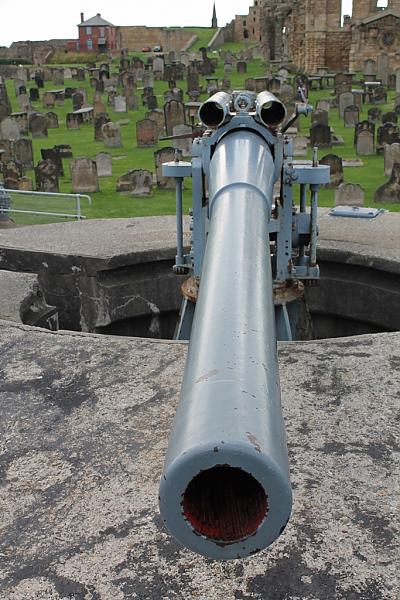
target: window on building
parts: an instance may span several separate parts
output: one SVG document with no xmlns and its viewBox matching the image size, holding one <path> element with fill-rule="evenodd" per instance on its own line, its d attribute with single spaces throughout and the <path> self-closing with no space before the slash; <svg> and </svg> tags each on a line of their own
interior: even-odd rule
<svg viewBox="0 0 400 600">
<path fill-rule="evenodd" d="M 377 8 L 383 9 L 388 8 L 388 0 L 377 0 L 377 5 L 376 3 Z"/>
<path fill-rule="evenodd" d="M 87 35 L 91 35 L 92 31 L 92 28 L 89 26 L 90 27 L 86 27 L 85 30 Z"/>
<path fill-rule="evenodd" d="M 247 29 L 244 29 L 243 34 L 244 39 L 248 39 L 249 37 L 249 33 Z"/>
<path fill-rule="evenodd" d="M 105 35 L 105 29 L 106 28 L 102 27 L 100 29 L 100 37 L 104 37 Z"/>
<path fill-rule="evenodd" d="M 243 20 L 243 26 L 246 27 L 246 20 Z"/>
<path fill-rule="evenodd" d="M 92 40 L 87 40 L 87 47 L 90 51 L 93 47 L 93 45 Z"/>
<path fill-rule="evenodd" d="M 255 34 L 255 30 L 253 27 L 252 31 L 253 35 Z"/>
</svg>

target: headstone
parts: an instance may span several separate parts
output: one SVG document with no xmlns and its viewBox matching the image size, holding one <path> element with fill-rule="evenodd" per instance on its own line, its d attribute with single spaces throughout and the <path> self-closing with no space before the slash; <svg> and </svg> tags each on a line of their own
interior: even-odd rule
<svg viewBox="0 0 400 600">
<path fill-rule="evenodd" d="M 17 122 L 11 117 L 7 117 L 1 121 L 0 126 L 0 138 L 2 139 L 17 140 L 21 138 L 20 128 Z"/>
<path fill-rule="evenodd" d="M 90 158 L 80 157 L 79 158 L 73 159 L 70 165 L 72 184 L 72 189 L 73 193 L 91 193 L 99 191 L 99 184 L 98 180 L 96 162 Z"/>
<path fill-rule="evenodd" d="M 80 125 L 83 123 L 83 119 L 82 114 L 71 113 L 67 113 L 66 118 L 66 125 L 67 129 L 72 130 L 76 130 L 80 129 Z"/>
<path fill-rule="evenodd" d="M 245 82 L 245 89 L 249 91 L 256 91 L 256 87 L 255 80 L 254 78 L 247 78 Z"/>
<path fill-rule="evenodd" d="M 72 96 L 72 101 L 73 109 L 74 111 L 78 110 L 82 108 L 84 104 L 84 97 L 82 93 L 80 92 L 75 92 Z"/>
<path fill-rule="evenodd" d="M 166 129 L 167 135 L 173 135 L 173 128 L 177 125 L 181 125 L 185 124 L 185 108 L 183 103 L 175 100 L 171 100 L 164 105 L 164 110 Z"/>
<path fill-rule="evenodd" d="M 344 113 L 345 109 L 349 106 L 353 106 L 354 104 L 354 95 L 350 92 L 344 92 L 339 95 L 339 114 L 340 118 L 344 119 Z"/>
<path fill-rule="evenodd" d="M 126 91 L 126 95 L 127 109 L 130 110 L 135 111 L 139 109 L 139 101 L 138 96 L 134 94 L 132 90 L 128 90 Z"/>
<path fill-rule="evenodd" d="M 4 186 L 6 188 L 15 190 L 18 189 L 18 182 L 20 178 L 23 174 L 22 166 L 19 162 L 15 160 L 11 160 L 6 163 L 3 168 L 3 172 Z"/>
<path fill-rule="evenodd" d="M 48 129 L 52 129 L 59 128 L 58 116 L 57 113 L 53 112 L 49 112 L 45 114 L 47 121 L 47 127 Z"/>
<path fill-rule="evenodd" d="M 167 177 L 162 174 L 162 164 L 168 162 L 174 161 L 175 157 L 175 149 L 171 147 L 165 147 L 167 148 L 162 148 L 154 152 L 155 166 L 157 186 L 162 189 L 175 189 L 176 185 L 174 177 Z"/>
<path fill-rule="evenodd" d="M 330 100 L 318 100 L 317 105 L 317 110 L 325 110 L 328 114 L 331 109 L 331 104 Z"/>
<path fill-rule="evenodd" d="M 112 158 L 110 153 L 101 152 L 96 155 L 97 173 L 98 177 L 105 177 L 112 176 Z"/>
<path fill-rule="evenodd" d="M 279 97 L 284 104 L 292 103 L 294 100 L 294 94 L 292 86 L 288 84 L 282 84 L 279 93 Z"/>
<path fill-rule="evenodd" d="M 105 123 L 102 127 L 103 137 L 105 147 L 110 148 L 117 148 L 122 147 L 121 133 L 119 125 L 110 121 Z"/>
<path fill-rule="evenodd" d="M 19 106 L 19 111 L 22 112 L 28 111 L 31 107 L 30 108 L 30 103 L 29 96 L 26 94 L 20 94 L 17 98 L 18 108 Z"/>
<path fill-rule="evenodd" d="M 243 74 L 247 73 L 247 65 L 246 61 L 238 61 L 236 67 L 237 65 L 237 73 L 239 74 Z"/>
<path fill-rule="evenodd" d="M 377 133 L 377 152 L 382 154 L 385 144 L 400 143 L 400 131 L 398 126 L 391 123 L 387 123 L 378 128 Z"/>
<path fill-rule="evenodd" d="M 59 145 L 55 145 L 54 147 L 58 150 L 60 155 L 62 159 L 68 158 L 72 158 L 73 156 L 72 149 L 70 145 L 68 144 L 63 144 Z"/>
<path fill-rule="evenodd" d="M 400 143 L 393 143 L 391 144 L 386 144 L 384 147 L 384 170 L 385 176 L 389 177 L 392 172 L 393 166 L 396 162 L 400 164 Z"/>
<path fill-rule="evenodd" d="M 55 94 L 52 93 L 47 91 L 43 94 L 42 101 L 43 107 L 47 109 L 50 108 L 54 108 L 55 104 Z"/>
<path fill-rule="evenodd" d="M 375 89 L 371 99 L 372 103 L 376 104 L 380 104 L 388 102 L 387 101 L 387 95 L 386 88 L 383 86 L 379 86 L 375 88 Z"/>
<path fill-rule="evenodd" d="M 363 188 L 358 184 L 347 183 L 342 183 L 336 188 L 335 193 L 335 206 L 364 206 L 364 201 L 365 193 Z"/>
<path fill-rule="evenodd" d="M 136 122 L 137 145 L 139 147 L 145 147 L 154 146 L 158 144 L 158 128 L 157 124 L 154 120 L 148 119 L 143 119 Z"/>
<path fill-rule="evenodd" d="M 367 121 L 363 121 L 356 126 L 355 131 L 355 146 L 357 155 L 361 155 L 361 156 L 374 154 L 374 124 L 369 124 L 373 127 L 370 128 L 363 126 L 360 127 L 361 124 L 368 123 Z"/>
<path fill-rule="evenodd" d="M 329 113 L 324 110 L 320 110 L 316 109 L 318 110 L 312 112 L 311 115 L 311 119 L 312 125 L 318 124 L 329 125 Z"/>
<path fill-rule="evenodd" d="M 57 148 L 42 148 L 41 151 L 42 160 L 50 160 L 55 166 L 57 170 L 57 176 L 64 176 L 63 166 L 61 156 Z"/>
<path fill-rule="evenodd" d="M 39 89 L 35 87 L 34 88 L 30 88 L 29 93 L 29 97 L 31 102 L 35 102 L 39 100 Z"/>
<path fill-rule="evenodd" d="M 41 160 L 35 168 L 36 189 L 37 191 L 59 193 L 59 185 L 58 178 L 57 169 L 53 162 L 49 160 Z"/>
<path fill-rule="evenodd" d="M 53 82 L 55 86 L 63 86 L 64 84 L 64 71 L 61 67 L 60 69 L 54 69 L 53 72 Z"/>
<path fill-rule="evenodd" d="M 114 108 L 115 112 L 120 113 L 125 113 L 127 109 L 126 103 L 126 99 L 124 96 L 118 95 L 114 97 Z"/>
<path fill-rule="evenodd" d="M 110 120 L 110 119 L 106 113 L 99 113 L 94 119 L 94 139 L 97 141 L 104 141 L 103 130 L 103 125 L 111 121 Z"/>
<path fill-rule="evenodd" d="M 331 147 L 332 143 L 332 138 L 330 128 L 328 125 L 320 124 L 316 124 L 310 128 L 310 144 L 312 147 L 317 146 L 322 148 L 327 147 Z"/>
<path fill-rule="evenodd" d="M 293 153 L 295 157 L 306 157 L 307 155 L 307 151 L 308 141 L 306 137 L 302 136 L 298 136 L 296 135 L 293 140 Z"/>
<path fill-rule="evenodd" d="M 324 187 L 331 188 L 335 188 L 339 186 L 343 181 L 343 167 L 342 158 L 336 155 L 332 154 L 328 154 L 323 157 L 319 161 L 321 165 L 326 165 L 330 166 L 330 183 Z"/>
<path fill-rule="evenodd" d="M 93 103 L 93 110 L 94 118 L 101 114 L 105 114 L 106 113 L 106 109 L 105 104 L 100 100 L 98 100 Z"/>
<path fill-rule="evenodd" d="M 153 62 L 153 70 L 155 74 L 159 72 L 162 76 L 164 72 L 164 62 L 163 58 L 159 57 L 156 57 Z"/>
<path fill-rule="evenodd" d="M 0 153 L 1 157 L 0 161 L 0 165 L 14 159 L 14 142 L 13 142 L 9 140 L 0 139 Z"/>
<path fill-rule="evenodd" d="M 27 112 L 21 112 L 19 113 L 12 113 L 11 118 L 17 123 L 19 130 L 20 134 L 24 136 L 29 134 L 29 125 L 28 116 Z"/>
<path fill-rule="evenodd" d="M 150 196 L 152 193 L 153 176 L 151 172 L 141 169 L 134 169 L 124 174 L 118 179 L 116 191 L 133 196 Z"/>
<path fill-rule="evenodd" d="M 376 123 L 381 120 L 382 115 L 382 111 L 381 109 L 376 107 L 373 107 L 368 110 L 368 120 L 372 123 Z"/>
<path fill-rule="evenodd" d="M 396 112 L 394 111 L 389 111 L 391 112 L 384 113 L 382 116 L 382 123 L 384 124 L 388 123 L 397 124 L 398 122 L 398 116 Z"/>
<path fill-rule="evenodd" d="M 355 126 L 359 121 L 359 109 L 358 107 L 354 105 L 350 105 L 345 108 L 344 113 L 344 125 L 346 128 L 350 128 L 355 127 Z"/>
<path fill-rule="evenodd" d="M 155 109 L 146 113 L 145 117 L 152 120 L 156 122 L 157 125 L 158 137 L 162 136 L 164 133 L 165 129 L 164 112 L 160 109 Z"/>
<path fill-rule="evenodd" d="M 21 163 L 24 169 L 29 170 L 34 168 L 33 151 L 32 139 L 22 138 L 14 142 L 14 155 L 16 160 Z"/>
<path fill-rule="evenodd" d="M 377 189 L 374 195 L 374 201 L 377 203 L 385 202 L 386 203 L 396 203 L 400 202 L 400 163 L 394 163 L 390 177 L 389 181 L 382 186 Z"/>
<path fill-rule="evenodd" d="M 173 145 L 176 149 L 181 151 L 183 157 L 187 157 L 192 155 L 192 147 L 193 143 L 192 132 L 192 127 L 187 125 L 178 125 L 173 128 L 173 136 L 181 136 L 185 135 L 188 137 L 182 138 L 178 138 L 173 140 Z"/>
<path fill-rule="evenodd" d="M 39 113 L 35 113 L 30 116 L 29 121 L 29 129 L 31 133 L 33 138 L 48 138 L 47 121 L 46 116 Z"/>
<path fill-rule="evenodd" d="M 187 90 L 190 91 L 194 90 L 198 90 L 200 85 L 199 79 L 199 75 L 197 71 L 192 71 L 188 73 L 187 80 Z"/>
<path fill-rule="evenodd" d="M 368 59 L 364 61 L 364 67 L 363 72 L 366 80 L 370 80 L 369 77 L 376 74 L 376 61 L 372 59 Z"/>
<path fill-rule="evenodd" d="M 150 109 L 148 110 L 153 110 L 158 108 L 158 105 L 157 96 L 153 95 L 149 95 L 146 97 L 147 107 Z"/>
</svg>

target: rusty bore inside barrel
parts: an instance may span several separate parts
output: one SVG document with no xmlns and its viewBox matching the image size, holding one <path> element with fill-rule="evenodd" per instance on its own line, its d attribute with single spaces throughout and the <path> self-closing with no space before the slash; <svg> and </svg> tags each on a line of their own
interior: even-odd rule
<svg viewBox="0 0 400 600">
<path fill-rule="evenodd" d="M 233 543 L 246 538 L 254 534 L 262 523 L 268 511 L 268 501 L 266 491 L 255 478 L 241 469 L 222 465 L 201 472 L 190 482 L 185 491 L 182 504 L 184 516 L 198 534 L 205 536 L 210 539 L 228 543 Z"/>
</svg>

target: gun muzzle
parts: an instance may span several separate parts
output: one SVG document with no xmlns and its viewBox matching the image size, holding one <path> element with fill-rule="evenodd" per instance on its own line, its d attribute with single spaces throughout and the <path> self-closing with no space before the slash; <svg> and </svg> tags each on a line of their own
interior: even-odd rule
<svg viewBox="0 0 400 600">
<path fill-rule="evenodd" d="M 268 127 L 276 127 L 282 123 L 285 120 L 287 112 L 283 103 L 273 94 L 267 91 L 264 91 L 257 95 L 256 104 L 256 112 L 258 120 Z"/>
<path fill-rule="evenodd" d="M 229 108 L 232 98 L 230 94 L 223 92 L 217 92 L 206 101 L 202 105 L 199 110 L 199 117 L 202 123 L 210 127 L 216 127 L 220 126 L 229 118 L 230 114 Z"/>
<path fill-rule="evenodd" d="M 284 529 L 291 513 L 291 492 L 285 435 L 281 409 L 268 226 L 273 195 L 274 163 L 267 141 L 249 130 L 234 130 L 219 141 L 211 160 L 209 178 L 210 225 L 180 401 L 172 428 L 164 470 L 160 485 L 160 511 L 167 528 L 185 546 L 209 558 L 230 559 L 248 556 L 270 545 Z"/>
</svg>

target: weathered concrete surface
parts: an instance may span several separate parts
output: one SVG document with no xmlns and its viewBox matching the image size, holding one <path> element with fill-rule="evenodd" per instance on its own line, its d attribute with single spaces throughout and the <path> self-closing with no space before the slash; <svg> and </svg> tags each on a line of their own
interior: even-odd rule
<svg viewBox="0 0 400 600">
<path fill-rule="evenodd" d="M 221 563 L 206 560 L 178 546 L 162 527 L 157 506 L 157 491 L 170 424 L 176 405 L 186 351 L 185 344 L 68 333 L 55 333 L 1 322 L 0 327 L 0 599 L 5 600 L 121 600 L 125 599 L 278 600 L 397 600 L 399 596 L 399 501 L 399 459 L 400 333 L 391 333 L 324 341 L 280 344 L 280 369 L 294 493 L 294 514 L 282 537 L 268 550 L 250 559 Z"/>
<path fill-rule="evenodd" d="M 0 319 L 17 322 L 21 322 L 21 304 L 30 298 L 32 294 L 36 292 L 37 286 L 37 275 L 28 273 L 18 273 L 0 270 Z"/>
</svg>

